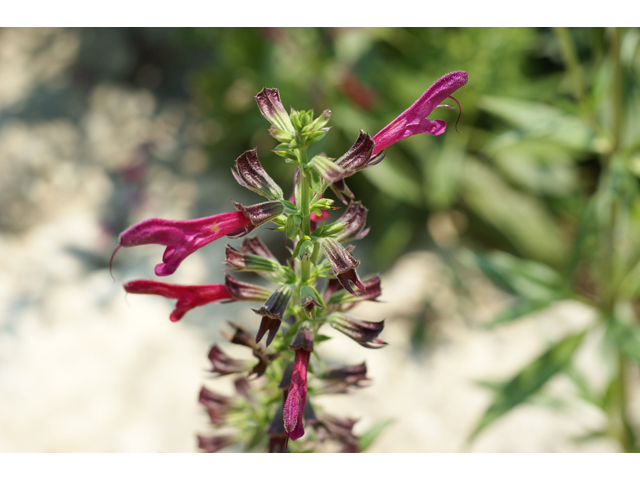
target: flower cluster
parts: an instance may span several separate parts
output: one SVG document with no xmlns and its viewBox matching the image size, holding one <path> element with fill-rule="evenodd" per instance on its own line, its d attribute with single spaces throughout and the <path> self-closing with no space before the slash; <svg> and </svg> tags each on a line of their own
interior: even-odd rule
<svg viewBox="0 0 640 480">
<path fill-rule="evenodd" d="M 256 97 L 258 108 L 271 125 L 269 132 L 280 143 L 273 152 L 295 166 L 293 193 L 286 201 L 282 189 L 263 168 L 256 149 L 245 152 L 236 159 L 232 174 L 238 183 L 267 200 L 246 206 L 233 202 L 234 211 L 187 221 L 150 219 L 132 226 L 120 235 L 118 248 L 157 244 L 166 246 L 161 262 L 154 268 L 157 276 L 170 276 L 191 253 L 224 236 L 231 238 L 245 237 L 238 248 L 227 244 L 224 262 L 227 272 L 224 284 L 180 285 L 145 279 L 129 281 L 123 286 L 128 293 L 159 295 L 177 301 L 169 320 L 178 322 L 192 309 L 211 303 L 243 301 L 256 303 L 254 334 L 233 323 L 226 337 L 230 343 L 248 348 L 256 361 L 229 357 L 218 344 L 212 345 L 209 354 L 212 376 L 236 375 L 234 396 L 225 396 L 203 387 L 199 399 L 215 427 L 229 427 L 224 434 L 198 437 L 198 447 L 205 452 L 214 452 L 231 445 L 242 445 L 246 450 L 265 449 L 271 452 L 312 450 L 322 445 L 337 444 L 340 452 L 358 452 L 358 438 L 352 431 L 355 421 L 316 411 L 309 399 L 322 394 L 340 394 L 369 384 L 366 364 L 328 368 L 314 361 L 316 344 L 329 339 L 318 331 L 327 325 L 367 348 L 380 348 L 387 344 L 380 338 L 385 322 L 363 320 L 348 314 L 349 310 L 361 301 L 376 301 L 381 294 L 380 276 L 362 280 L 356 271 L 361 262 L 352 256 L 353 247 L 343 245 L 363 238 L 369 230 L 366 226 L 367 210 L 354 196 L 345 183 L 346 178 L 383 160 L 384 149 L 400 140 L 419 133 L 442 134 L 446 127 L 445 121 L 425 118 L 445 99 L 467 82 L 466 72 L 453 72 L 439 79 L 409 108 L 373 137 L 361 131 L 354 145 L 336 160 L 320 154 L 308 159 L 307 148 L 327 135 L 331 112 L 327 110 L 315 119 L 311 111 L 285 111 L 277 89 L 264 88 Z M 282 263 L 258 237 L 246 235 L 267 222 L 272 222 L 291 243 L 291 257 Z M 335 202 L 324 195 L 329 187 L 347 207 L 334 222 L 327 223 Z M 249 272 L 263 277 L 271 286 L 244 282 L 232 276 L 237 272 Z M 317 287 L 323 280 L 325 284 L 321 294 Z M 290 443 L 303 437 L 304 444 Z"/>
</svg>

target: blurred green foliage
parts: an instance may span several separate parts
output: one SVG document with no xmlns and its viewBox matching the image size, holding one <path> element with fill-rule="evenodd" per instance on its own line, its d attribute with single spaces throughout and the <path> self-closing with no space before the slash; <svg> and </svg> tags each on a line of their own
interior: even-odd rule
<svg viewBox="0 0 640 480">
<path fill-rule="evenodd" d="M 467 70 L 470 82 L 455 95 L 463 107 L 459 135 L 452 129 L 456 114 L 440 108 L 431 117 L 445 119 L 450 127 L 445 136 L 417 135 L 389 148 L 384 162 L 349 179 L 351 189 L 375 214 L 368 219 L 372 229 L 368 238 L 373 268 L 384 268 L 409 249 L 431 249 L 439 253 L 460 279 L 469 268 L 482 271 L 497 286 L 513 296 L 513 305 L 494 320 L 493 325 L 504 324 L 568 298 L 594 307 L 601 320 L 594 326 L 560 340 L 510 379 L 491 383 L 495 399 L 479 422 L 473 436 L 518 405 L 529 400 L 553 377 L 562 373 L 573 382 L 580 397 L 607 413 L 608 427 L 587 437 L 609 436 L 619 440 L 625 451 L 638 451 L 634 430 L 627 416 L 629 366 L 640 361 L 640 197 L 639 193 L 640 159 L 640 29 L 384 29 L 188 29 L 179 33 L 183 48 L 206 47 L 212 56 L 209 66 L 194 73 L 190 84 L 204 115 L 211 119 L 211 167 L 225 166 L 242 151 L 257 146 L 264 165 L 279 182 L 287 170 L 277 156 L 266 153 L 275 146 L 255 108 L 253 97 L 263 86 L 279 88 L 285 106 L 332 110 L 331 130 L 322 144 L 326 154 L 337 158 L 353 144 L 360 128 L 373 135 L 415 101 L 432 82 L 451 70 Z M 602 391 L 593 390 L 586 372 L 580 372 L 571 359 L 584 340 L 595 335 L 602 339 L 603 363 L 610 365 L 608 386 Z"/>
</svg>

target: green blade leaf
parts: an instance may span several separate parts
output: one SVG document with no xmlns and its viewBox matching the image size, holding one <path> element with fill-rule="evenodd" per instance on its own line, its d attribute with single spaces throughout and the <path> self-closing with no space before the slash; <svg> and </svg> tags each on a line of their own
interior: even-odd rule
<svg viewBox="0 0 640 480">
<path fill-rule="evenodd" d="M 561 296 L 552 296 L 546 299 L 540 299 L 530 300 L 524 299 L 517 302 L 512 306 L 508 308 L 497 316 L 486 328 L 490 328 L 514 321 L 524 316 L 544 309 L 550 306 L 558 300 L 562 298 Z"/>
<path fill-rule="evenodd" d="M 515 407 L 525 401 L 542 387 L 553 376 L 567 367 L 574 353 L 580 344 L 586 332 L 581 333 L 568 337 L 553 345 L 544 353 L 528 365 L 510 380 L 503 384 L 496 394 L 493 402 L 486 411 L 469 437 L 469 442 L 473 441 L 481 431 Z"/>
<path fill-rule="evenodd" d="M 374 442 L 377 438 L 387 427 L 394 422 L 390 420 L 377 423 L 370 428 L 365 432 L 358 438 L 358 448 L 360 452 L 366 451 Z"/>
</svg>

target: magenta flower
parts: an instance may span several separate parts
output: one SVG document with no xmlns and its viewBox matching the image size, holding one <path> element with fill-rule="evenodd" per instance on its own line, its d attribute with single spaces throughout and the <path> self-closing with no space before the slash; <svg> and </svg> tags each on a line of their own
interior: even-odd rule
<svg viewBox="0 0 640 480">
<path fill-rule="evenodd" d="M 233 297 L 224 284 L 194 285 L 177 285 L 151 280 L 133 280 L 123 285 L 125 289 L 128 293 L 161 295 L 166 298 L 177 299 L 176 307 L 170 315 L 170 320 L 173 322 L 179 321 L 188 311 L 196 307 L 211 303 L 218 302 L 222 300 L 234 301 Z"/>
<path fill-rule="evenodd" d="M 306 401 L 307 389 L 307 372 L 310 355 L 313 350 L 313 330 L 309 322 L 303 322 L 299 328 L 295 338 L 289 348 L 295 352 L 295 359 L 290 384 L 283 411 L 284 423 L 284 427 L 287 434 L 291 440 L 295 440 L 304 435 L 304 429 L 302 421 Z"/>
<path fill-rule="evenodd" d="M 173 274 L 184 259 L 195 251 L 213 241 L 225 236 L 237 236 L 249 233 L 255 226 L 249 217 L 242 212 L 236 211 L 185 221 L 175 221 L 155 218 L 146 220 L 127 229 L 120 236 L 118 248 L 152 244 L 158 244 L 167 246 L 163 255 L 163 261 L 154 268 L 157 276 L 167 276 Z"/>
<path fill-rule="evenodd" d="M 372 155 L 373 157 L 391 145 L 407 137 L 421 133 L 427 133 L 433 135 L 439 135 L 445 132 L 446 122 L 442 120 L 431 121 L 426 118 L 445 99 L 449 97 L 457 90 L 466 84 L 469 76 L 463 70 L 447 74 L 438 80 L 406 110 L 373 137 L 375 144 Z"/>
</svg>

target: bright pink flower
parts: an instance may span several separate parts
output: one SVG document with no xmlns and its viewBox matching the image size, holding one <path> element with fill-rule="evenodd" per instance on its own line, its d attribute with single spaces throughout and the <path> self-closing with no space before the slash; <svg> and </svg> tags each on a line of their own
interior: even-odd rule
<svg viewBox="0 0 640 480">
<path fill-rule="evenodd" d="M 303 413 L 306 400 L 307 390 L 307 373 L 309 358 L 311 352 L 303 349 L 298 349 L 295 353 L 294 367 L 286 401 L 284 405 L 284 422 L 285 430 L 291 440 L 295 440 L 301 437 L 304 433 L 304 428 L 302 422 Z"/>
<path fill-rule="evenodd" d="M 310 354 L 313 350 L 313 343 L 314 337 L 312 325 L 308 322 L 303 322 L 298 329 L 296 336 L 288 348 L 296 353 L 287 396 L 283 409 L 284 427 L 287 434 L 291 440 L 295 440 L 304 435 L 304 429 L 302 421 L 305 408 L 307 389 L 307 373 Z"/>
<path fill-rule="evenodd" d="M 391 145 L 410 136 L 421 133 L 428 133 L 432 135 L 439 135 L 445 132 L 446 122 L 439 120 L 430 121 L 426 118 L 445 99 L 452 96 L 450 95 L 468 82 L 468 75 L 463 70 L 447 74 L 438 80 L 422 95 L 417 99 L 415 103 L 379 132 L 373 138 L 375 145 L 372 156 L 376 155 Z"/>
<path fill-rule="evenodd" d="M 177 285 L 151 280 L 145 280 L 141 279 L 128 282 L 124 284 L 124 288 L 128 293 L 145 294 L 153 294 L 162 296 L 166 298 L 177 299 L 176 307 L 170 315 L 170 320 L 173 322 L 179 321 L 188 311 L 196 307 L 226 299 L 230 301 L 234 301 L 230 293 L 227 289 L 224 284 L 194 285 Z"/>
<path fill-rule="evenodd" d="M 118 248 L 150 244 L 157 244 L 167 246 L 163 255 L 163 261 L 154 268 L 157 276 L 167 276 L 175 272 L 180 264 L 186 257 L 207 244 L 224 236 L 233 236 L 246 234 L 255 228 L 250 218 L 240 211 L 235 211 L 197 219 L 182 221 L 175 221 L 155 218 L 146 220 L 131 227 L 123 232 L 120 236 Z"/>
</svg>

